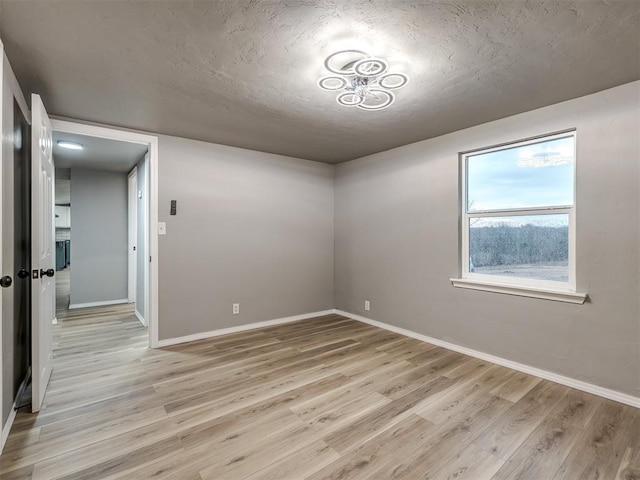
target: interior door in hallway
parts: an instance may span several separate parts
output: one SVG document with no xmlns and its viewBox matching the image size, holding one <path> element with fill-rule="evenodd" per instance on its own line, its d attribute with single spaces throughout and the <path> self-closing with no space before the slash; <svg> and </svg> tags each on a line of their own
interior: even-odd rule
<svg viewBox="0 0 640 480">
<path fill-rule="evenodd" d="M 32 372 L 33 383 L 32 392 L 32 412 L 40 411 L 52 368 L 53 323 L 55 319 L 55 282 L 53 277 L 55 273 L 54 222 L 54 167 L 52 153 L 52 130 L 49 118 L 39 95 L 32 94 L 32 237 Z"/>
<path fill-rule="evenodd" d="M 137 176 L 137 166 L 128 174 L 128 303 L 136 303 L 137 269 L 137 237 L 138 233 L 137 218 L 137 205 L 138 199 Z"/>
</svg>

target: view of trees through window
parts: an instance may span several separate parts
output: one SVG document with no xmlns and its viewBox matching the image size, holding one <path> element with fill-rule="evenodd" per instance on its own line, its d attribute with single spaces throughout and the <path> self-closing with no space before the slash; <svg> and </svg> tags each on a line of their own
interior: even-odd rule
<svg viewBox="0 0 640 480">
<path fill-rule="evenodd" d="M 471 272 L 494 275 L 514 276 L 564 282 L 568 282 L 568 215 L 548 215 L 541 219 L 534 217 L 517 217 L 501 218 L 492 224 L 485 222 L 476 222 L 470 225 L 469 233 L 470 261 L 469 269 Z"/>
</svg>

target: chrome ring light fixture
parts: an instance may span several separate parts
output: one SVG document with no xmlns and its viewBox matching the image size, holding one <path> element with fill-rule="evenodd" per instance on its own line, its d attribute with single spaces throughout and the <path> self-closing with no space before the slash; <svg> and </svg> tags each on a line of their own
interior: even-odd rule
<svg viewBox="0 0 640 480">
<path fill-rule="evenodd" d="M 408 82 L 408 76 L 402 73 L 388 73 L 388 62 L 380 58 L 373 57 L 360 50 L 342 50 L 331 55 L 325 59 L 324 67 L 334 75 L 325 76 L 319 79 L 318 86 L 325 90 L 339 92 L 336 99 L 340 105 L 348 107 L 357 107 L 364 110 L 380 110 L 388 107 L 394 102 L 395 97 L 391 90 L 395 90 L 405 86 Z"/>
</svg>

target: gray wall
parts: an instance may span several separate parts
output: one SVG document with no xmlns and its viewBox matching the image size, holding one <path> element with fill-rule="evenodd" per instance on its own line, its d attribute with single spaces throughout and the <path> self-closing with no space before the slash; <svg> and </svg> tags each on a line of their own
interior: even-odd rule
<svg viewBox="0 0 640 480">
<path fill-rule="evenodd" d="M 639 180 L 640 82 L 635 82 L 617 88 L 338 165 L 336 169 L 335 200 L 335 231 L 336 307 L 429 336 L 637 396 L 640 392 L 639 231 Z M 454 288 L 448 278 L 458 276 L 458 152 L 489 146 L 573 127 L 577 128 L 577 290 L 589 292 L 590 300 L 585 305 L 578 305 Z M 371 300 L 371 312 L 363 311 L 364 299 Z"/>
<path fill-rule="evenodd" d="M 167 223 L 167 236 L 159 236 L 159 338 L 163 339 L 333 308 L 333 167 L 325 164 L 161 135 L 159 143 L 159 221 Z M 168 216 L 171 199 L 177 200 L 177 216 Z M 232 315 L 232 303 L 240 303 L 240 315 Z"/>
<path fill-rule="evenodd" d="M 137 259 L 136 294 L 136 301 L 135 306 L 136 310 L 144 320 L 144 324 L 148 325 L 145 308 L 144 269 L 147 263 L 146 260 L 148 255 L 146 247 L 145 239 L 148 222 L 147 209 L 147 185 L 146 181 L 147 169 L 147 164 L 144 158 L 137 164 L 137 187 L 138 191 L 142 192 L 142 198 L 137 198 L 137 238 L 136 245 Z"/>
<path fill-rule="evenodd" d="M 71 255 L 71 305 L 98 302 L 126 300 L 128 295 L 127 286 L 128 279 L 127 260 L 127 227 L 127 174 L 107 171 L 76 168 L 71 168 L 71 222 L 72 232 Z"/>
</svg>

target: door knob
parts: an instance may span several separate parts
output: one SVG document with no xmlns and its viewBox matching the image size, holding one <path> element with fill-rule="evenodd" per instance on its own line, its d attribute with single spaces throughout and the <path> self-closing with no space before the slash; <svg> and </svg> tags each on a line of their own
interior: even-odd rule
<svg viewBox="0 0 640 480">
<path fill-rule="evenodd" d="M 0 286 L 3 288 L 7 288 L 11 286 L 12 284 L 12 277 L 7 275 L 0 278 Z"/>
<path fill-rule="evenodd" d="M 25 269 L 21 269 L 17 274 L 18 278 L 23 279 L 25 279 L 29 277 L 30 275 L 29 271 Z"/>
<path fill-rule="evenodd" d="M 41 278 L 45 277 L 45 276 L 49 277 L 53 277 L 55 273 L 55 272 L 53 268 L 50 268 L 47 270 L 40 269 L 40 274 Z"/>
</svg>

